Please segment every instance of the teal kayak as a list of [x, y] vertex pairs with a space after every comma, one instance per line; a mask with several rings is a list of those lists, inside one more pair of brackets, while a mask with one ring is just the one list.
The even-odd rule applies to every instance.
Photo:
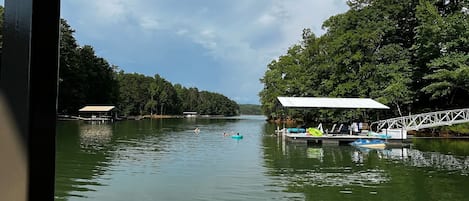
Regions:
[[232, 135], [231, 138], [237, 139], [241, 139], [244, 137], [241, 135]]

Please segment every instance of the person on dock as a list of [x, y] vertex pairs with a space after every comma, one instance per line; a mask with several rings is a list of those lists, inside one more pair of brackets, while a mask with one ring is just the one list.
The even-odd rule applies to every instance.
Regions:
[[352, 124], [351, 126], [350, 124], [350, 135], [357, 135], [358, 133], [358, 123], [354, 121]]

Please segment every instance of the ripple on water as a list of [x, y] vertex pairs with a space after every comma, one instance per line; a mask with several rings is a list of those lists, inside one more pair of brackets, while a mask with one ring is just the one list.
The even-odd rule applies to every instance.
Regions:
[[335, 168], [329, 172], [325, 170], [306, 169], [300, 170], [296, 169], [284, 168], [279, 171], [277, 180], [284, 181], [288, 182], [279, 182], [284, 187], [288, 187], [284, 185], [297, 185], [299, 186], [306, 185], [322, 187], [331, 187], [356, 186], [367, 187], [372, 188], [379, 184], [385, 183], [390, 181], [390, 179], [384, 171], [385, 170], [373, 169], [364, 170], [356, 171], [352, 171], [347, 168]]

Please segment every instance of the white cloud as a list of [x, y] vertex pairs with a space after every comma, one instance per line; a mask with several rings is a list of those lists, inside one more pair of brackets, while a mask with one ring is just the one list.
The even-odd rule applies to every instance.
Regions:
[[202, 30], [200, 33], [201, 36], [205, 38], [211, 39], [215, 38], [215, 34], [213, 30], [209, 29], [204, 29], [206, 30]]
[[274, 23], [276, 19], [275, 17], [269, 14], [263, 14], [262, 16], [257, 19], [257, 22], [262, 25], [270, 25]]
[[188, 34], [188, 30], [186, 29], [178, 29], [180, 30], [176, 31], [176, 34], [181, 36], [186, 34], [187, 32]]
[[201, 31], [198, 33], [199, 34], [194, 36], [194, 41], [199, 44], [200, 44], [211, 52], [216, 51], [217, 46], [216, 37], [216, 36], [213, 30], [211, 29], [205, 29]]
[[97, 1], [90, 1], [93, 2], [94, 10], [96, 12], [89, 12], [92, 13], [96, 16], [98, 21], [115, 22], [121, 21], [127, 15], [126, 10], [125, 2], [120, 0], [101, 0]]
[[[151, 47], [154, 41], [164, 41], [167, 36], [175, 36], [198, 45], [208, 55], [219, 63], [225, 74], [220, 75], [234, 80], [222, 84], [233, 97], [244, 97], [248, 96], [257, 101], [257, 94], [261, 87], [259, 80], [265, 71], [267, 65], [273, 59], [285, 53], [290, 46], [300, 41], [303, 28], [311, 28], [316, 35], [322, 34], [321, 25], [325, 19], [340, 12], [344, 12], [347, 8], [344, 0], [333, 1], [311, 0], [261, 0], [257, 1], [247, 0], [230, 1], [213, 3], [207, 0], [195, 3], [191, 1], [185, 4], [168, 4], [168, 2], [136, 0], [131, 1], [119, 0], [68, 0], [61, 3], [69, 6], [69, 11], [74, 16], [67, 16], [74, 19], [79, 23], [80, 27], [71, 24], [83, 38], [88, 38], [90, 44], [94, 46], [93, 41], [102, 42], [106, 40], [113, 40], [117, 38], [122, 41], [132, 41], [137, 49], [131, 51], [147, 50], [141, 54], [149, 52], [156, 54], [160, 51], [165, 51], [165, 47]], [[126, 54], [118, 53], [119, 49], [111, 49], [107, 47], [95, 47], [99, 49], [107, 49], [107, 54], [125, 58]], [[142, 66], [149, 66], [158, 64], [136, 64]], [[126, 58], [130, 60], [138, 61], [137, 59]], [[122, 63], [117, 65], [126, 68]], [[153, 37], [159, 32], [159, 37]]]
[[152, 30], [157, 30], [159, 27], [159, 22], [155, 19], [153, 17], [147, 16], [142, 16], [144, 17], [140, 17], [140, 26], [145, 30], [151, 31]]

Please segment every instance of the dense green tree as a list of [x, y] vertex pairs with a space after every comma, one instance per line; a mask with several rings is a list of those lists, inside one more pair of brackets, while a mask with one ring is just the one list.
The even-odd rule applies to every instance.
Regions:
[[84, 89], [79, 85], [83, 80], [78, 72], [80, 69], [78, 63], [79, 63], [78, 56], [78, 44], [73, 36], [74, 30], [67, 24], [65, 20], [61, 19], [60, 24], [60, 63], [59, 76], [58, 107], [58, 111], [62, 113], [74, 113], [83, 105], [83, 101], [85, 98]]
[[157, 102], [160, 109], [160, 114], [177, 114], [180, 112], [178, 108], [180, 104], [180, 100], [178, 97], [177, 92], [173, 86], [170, 82], [161, 77], [157, 74], [154, 78], [156, 82], [159, 87], [158, 100]]
[[184, 111], [194, 111], [204, 115], [221, 115], [232, 116], [238, 114], [239, 107], [237, 103], [220, 94], [204, 91], [200, 91], [196, 88], [186, 88], [179, 84], [174, 85], [157, 74], [153, 77], [151, 77], [136, 73], [128, 74], [122, 71], [117, 74], [119, 86], [119, 95], [118, 107], [122, 115], [143, 115], [148, 114], [171, 115], [180, 115]]
[[261, 115], [262, 113], [261, 107], [260, 105], [250, 104], [239, 104], [240, 112], [240, 114], [249, 115]]
[[[468, 1], [404, 0], [348, 0], [350, 8], [347, 12], [333, 16], [324, 22], [323, 27], [327, 32], [318, 38], [308, 29], [303, 30], [302, 41], [298, 44], [294, 44], [286, 53], [270, 63], [261, 81], [264, 85], [263, 90], [259, 93], [262, 105], [262, 111], [271, 118], [277, 118], [286, 111], [280, 110], [276, 97], [281, 96], [366, 97], [375, 99], [390, 106], [393, 110], [382, 113], [381, 118], [423, 111], [455, 107], [467, 107], [469, 95], [468, 86], [468, 66], [469, 40]], [[293, 117], [300, 117], [310, 121], [342, 121], [347, 119], [369, 117], [372, 113], [361, 110], [310, 110], [306, 111], [290, 110], [286, 114]]]
[[146, 103], [145, 108], [150, 110], [150, 114], [153, 115], [153, 111], [156, 109], [157, 103], [154, 99], [156, 95], [159, 90], [158, 91], [158, 86], [155, 82], [151, 82], [149, 86], [148, 91], [150, 98], [150, 100]]
[[60, 22], [60, 58], [59, 81], [59, 113], [77, 114], [79, 108], [91, 104], [116, 104], [118, 94], [117, 83], [115, 77], [115, 67], [111, 66], [106, 60], [96, 55], [92, 47], [88, 45], [80, 47], [73, 36], [74, 31], [68, 24], [63, 18]]
[[133, 73], [125, 73], [121, 71], [117, 74], [117, 78], [119, 87], [119, 94], [118, 109], [120, 110], [120, 114], [125, 116], [130, 115], [140, 115], [145, 113], [146, 109], [149, 109], [149, 112], [151, 112], [149, 107], [145, 108], [145, 106], [150, 98], [148, 89], [151, 81], [151, 77], [147, 77], [141, 74]]
[[177, 93], [177, 97], [181, 100], [181, 104], [180, 108], [184, 111], [189, 111], [198, 112], [198, 114], [207, 115], [218, 115], [233, 116], [239, 114], [239, 107], [236, 102], [231, 100], [225, 96], [221, 94], [212, 92], [204, 91], [199, 91], [196, 87], [186, 88], [178, 84], [176, 84], [175, 87]]
[[423, 76], [421, 87], [421, 92], [430, 95], [431, 104], [439, 105], [448, 105], [451, 107], [462, 107], [467, 106], [466, 100], [469, 98], [469, 89], [468, 85], [469, 81], [469, 18], [467, 10], [468, 2], [449, 1], [445, 4], [440, 2], [434, 4], [422, 1], [417, 9], [418, 13], [417, 17], [421, 23], [416, 29], [417, 35], [417, 42], [415, 47], [417, 54], [423, 58], [420, 72]]

